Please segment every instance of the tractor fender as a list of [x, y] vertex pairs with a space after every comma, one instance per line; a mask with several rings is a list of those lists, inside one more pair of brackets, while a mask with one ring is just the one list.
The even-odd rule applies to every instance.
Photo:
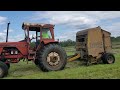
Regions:
[[56, 41], [51, 41], [49, 42], [45, 41], [40, 42], [43, 43], [45, 45], [56, 43], [57, 44], [60, 42]]

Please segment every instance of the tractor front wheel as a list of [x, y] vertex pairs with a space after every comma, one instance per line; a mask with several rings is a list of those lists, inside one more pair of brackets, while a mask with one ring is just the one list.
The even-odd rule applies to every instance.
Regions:
[[6, 63], [6, 64], [9, 70], [10, 66], [10, 63]]
[[2, 77], [7, 76], [8, 72], [8, 68], [6, 64], [4, 62], [0, 61], [0, 78], [4, 78]]
[[38, 65], [38, 59], [35, 59], [34, 63], [36, 64], [34, 65]]
[[67, 57], [66, 53], [62, 47], [57, 44], [51, 44], [44, 46], [44, 48], [43, 49], [39, 51], [39, 56], [38, 60], [39, 62], [39, 66], [42, 70], [43, 71], [55, 71], [64, 69], [65, 66], [67, 62]]

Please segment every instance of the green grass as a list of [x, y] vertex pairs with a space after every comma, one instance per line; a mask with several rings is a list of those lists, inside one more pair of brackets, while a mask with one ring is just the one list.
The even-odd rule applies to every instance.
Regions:
[[26, 62], [22, 62], [22, 61], [16, 64], [11, 64], [11, 69], [10, 67], [9, 73], [7, 77], [4, 78], [7, 79], [119, 79], [120, 77], [120, 54], [116, 54], [115, 56], [116, 58], [116, 62], [113, 64], [102, 64], [87, 66], [81, 64], [81, 61], [76, 61], [67, 63], [66, 68], [64, 70], [60, 71], [45, 72], [41, 71], [38, 67], [33, 64], [35, 63], [29, 62], [27, 65]]
[[[60, 71], [44, 72], [39, 69], [33, 62], [29, 62], [28, 65], [26, 62], [20, 61], [19, 63], [15, 64], [11, 64], [11, 67], [10, 67], [8, 76], [2, 79], [120, 79], [120, 49], [113, 49], [113, 50], [116, 60], [114, 64], [102, 64], [92, 65], [88, 66], [82, 65], [82, 61], [76, 60], [78, 61], [68, 62], [64, 70]], [[64, 49], [66, 50], [68, 56], [71, 55], [73, 55], [75, 53], [75, 49], [72, 47], [68, 47]]]
[[112, 42], [112, 48], [115, 49], [120, 49], [120, 43], [118, 42]]

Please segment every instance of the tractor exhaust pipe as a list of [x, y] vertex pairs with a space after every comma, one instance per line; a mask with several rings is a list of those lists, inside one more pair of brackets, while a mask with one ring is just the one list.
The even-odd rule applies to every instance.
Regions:
[[7, 33], [6, 38], [6, 42], [8, 42], [8, 33], [10, 21], [7, 25]]

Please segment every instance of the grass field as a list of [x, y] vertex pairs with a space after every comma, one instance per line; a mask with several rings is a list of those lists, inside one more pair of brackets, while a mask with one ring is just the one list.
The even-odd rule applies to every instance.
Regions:
[[[60, 71], [44, 72], [39, 69], [33, 62], [29, 62], [28, 65], [26, 62], [20, 61], [19, 63], [15, 64], [11, 64], [11, 68], [9, 69], [9, 73], [7, 77], [3, 78], [6, 79], [120, 79], [120, 44], [118, 43], [113, 43], [113, 52], [115, 56], [116, 60], [114, 64], [101, 64], [88, 66], [82, 65], [82, 62], [80, 61], [68, 62], [64, 70]], [[67, 55], [71, 55], [74, 54], [75, 49], [73, 48], [75, 47], [66, 47], [65, 49], [67, 53]]]

